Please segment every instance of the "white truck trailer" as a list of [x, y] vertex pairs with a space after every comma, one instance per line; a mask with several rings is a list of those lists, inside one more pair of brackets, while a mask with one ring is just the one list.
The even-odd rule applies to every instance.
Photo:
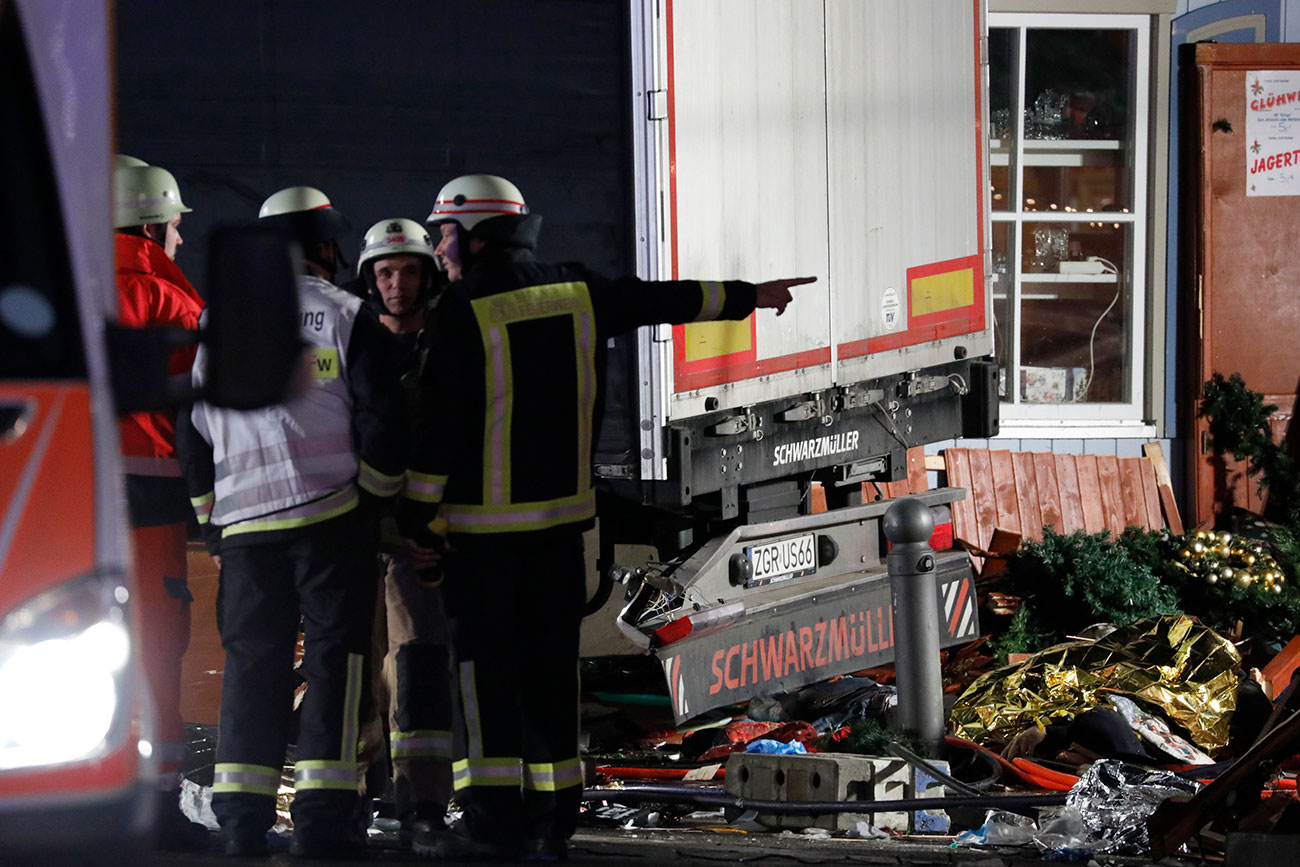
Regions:
[[[994, 436], [998, 423], [990, 289], [984, 4], [979, 0], [646, 0], [633, 4], [633, 91], [646, 107], [635, 135], [638, 272], [649, 279], [719, 275], [757, 281], [783, 275], [818, 275], [781, 318], [763, 310], [744, 321], [643, 329], [611, 352], [610, 385], [596, 468], [602, 483], [599, 571], [628, 586], [623, 599], [603, 605], [601, 618], [615, 610], [621, 643], [586, 644], [590, 652], [652, 652], [661, 660], [678, 722], [712, 708], [890, 661], [895, 643], [880, 521], [889, 502], [862, 503], [862, 482], [902, 479], [907, 448], [956, 437]], [[974, 588], [968, 555], [948, 550], [939, 556], [936, 612], [946, 647], [977, 635]], [[946, 506], [963, 492], [942, 488], [922, 495], [941, 526], [950, 523]], [[831, 510], [809, 514], [810, 486], [823, 485]], [[620, 545], [655, 545], [652, 562], [631, 560]]]

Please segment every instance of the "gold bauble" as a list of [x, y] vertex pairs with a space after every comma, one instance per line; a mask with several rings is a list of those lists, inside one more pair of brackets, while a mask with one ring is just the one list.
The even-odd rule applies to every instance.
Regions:
[[1209, 584], [1216, 584], [1218, 581], [1218, 575], [1214, 573], [1210, 573], [1206, 579]]
[[1205, 545], [1198, 541], [1199, 542], [1194, 543], [1192, 547], [1195, 553], [1200, 554], [1205, 551]]

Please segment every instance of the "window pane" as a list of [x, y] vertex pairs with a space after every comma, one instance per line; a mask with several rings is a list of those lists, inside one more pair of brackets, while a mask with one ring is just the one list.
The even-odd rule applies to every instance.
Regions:
[[1016, 122], [1021, 113], [1015, 109], [1018, 80], [1016, 57], [1018, 46], [1018, 31], [1006, 28], [991, 28], [989, 32], [990, 78], [989, 91], [991, 198], [993, 211], [1004, 211], [1012, 209], [1015, 198], [1012, 192], [1014, 177], [1012, 165], [1017, 133]]
[[1011, 300], [1016, 254], [1012, 246], [1015, 239], [1012, 222], [992, 222], [993, 251], [993, 305], [995, 350], [999, 369], [999, 394], [1005, 400], [1013, 399], [1009, 389], [1009, 372], [1012, 366], [1012, 336], [1014, 332], [1014, 318]]
[[1029, 29], [1026, 34], [1025, 138], [1043, 140], [1072, 139], [1130, 141], [1130, 95], [1133, 88], [1131, 64], [1135, 34], [1127, 30], [1049, 29]]
[[1020, 395], [1024, 403], [1109, 403], [1130, 401], [1131, 344], [1131, 281], [1123, 252], [1131, 242], [1131, 228], [1125, 223], [1092, 223], [1028, 222], [1023, 225], [1020, 327]]

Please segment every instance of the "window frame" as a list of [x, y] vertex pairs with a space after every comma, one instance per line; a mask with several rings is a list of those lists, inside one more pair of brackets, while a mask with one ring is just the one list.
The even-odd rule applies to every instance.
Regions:
[[[1152, 38], [1162, 17], [1143, 14], [1033, 12], [990, 12], [987, 17], [988, 30], [1012, 29], [1017, 61], [1013, 82], [1017, 113], [1022, 112], [1025, 104], [1025, 44], [1028, 29], [1098, 29], [1132, 31], [1131, 86], [1132, 148], [1125, 141], [1123, 164], [1132, 181], [1133, 199], [1128, 213], [1107, 214], [1107, 221], [1124, 224], [1129, 235], [1126, 268], [1131, 305], [1127, 333], [1130, 357], [1127, 402], [1026, 404], [1022, 402], [1002, 401], [1002, 436], [1043, 436], [1046, 428], [1063, 429], [1061, 434], [1072, 437], [1123, 436], [1148, 436], [1156, 434], [1156, 425], [1149, 421], [1156, 389], [1152, 372], [1163, 350], [1163, 330], [1153, 334], [1152, 321], [1161, 315], [1162, 304], [1154, 303], [1153, 287], [1162, 288], [1161, 274], [1152, 273], [1151, 262], [1161, 253], [1153, 242], [1159, 234], [1152, 214], [1159, 208], [1154, 189], [1160, 163], [1152, 159], [1161, 142], [1152, 109], [1162, 83], [1152, 56], [1160, 43]], [[1007, 210], [990, 211], [991, 223], [1009, 225], [1017, 252], [1023, 242], [1025, 223], [1079, 222], [1079, 214], [1024, 210], [1023, 194], [1026, 142], [1021, 116], [1016, 117], [1008, 183], [1014, 198]], [[1018, 386], [1020, 346], [1020, 309], [1025, 284], [1017, 261], [1008, 286], [1016, 314], [1009, 357], [1013, 363], [1007, 378]]]

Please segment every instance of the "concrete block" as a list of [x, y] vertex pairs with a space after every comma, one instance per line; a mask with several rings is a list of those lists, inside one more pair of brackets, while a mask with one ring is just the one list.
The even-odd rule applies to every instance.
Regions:
[[[747, 799], [789, 802], [802, 801], [848, 802], [895, 800], [914, 797], [939, 797], [944, 793], [942, 784], [924, 775], [918, 777], [902, 759], [838, 754], [784, 755], [737, 753], [729, 757], [726, 768], [726, 790], [731, 795]], [[903, 833], [946, 833], [949, 821], [942, 811], [881, 811], [876, 812], [806, 813], [758, 813], [758, 821], [769, 827], [785, 829], [816, 827], [842, 832], [852, 828], [861, 820], [878, 828]], [[947, 763], [935, 762], [945, 772]]]

